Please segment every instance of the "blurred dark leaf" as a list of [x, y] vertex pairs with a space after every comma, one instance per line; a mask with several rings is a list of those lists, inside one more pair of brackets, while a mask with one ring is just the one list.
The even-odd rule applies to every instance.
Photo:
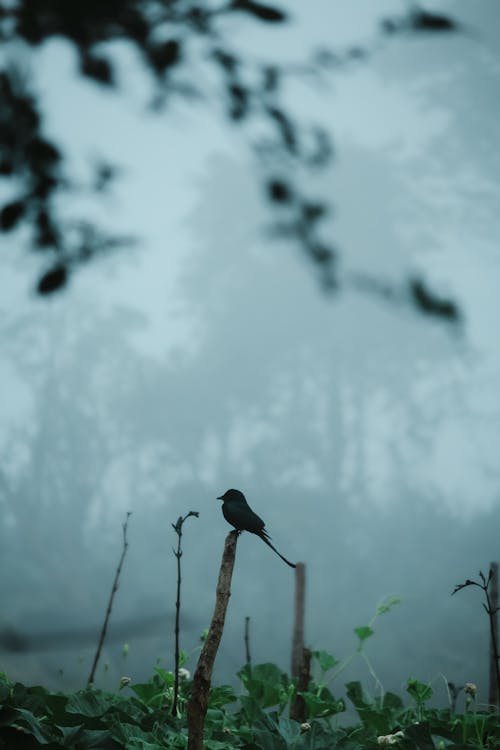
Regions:
[[171, 39], [150, 48], [148, 52], [149, 60], [157, 72], [164, 73], [167, 69], [176, 65], [181, 61], [182, 55], [182, 50], [181, 43], [175, 39]]
[[429, 32], [438, 33], [455, 32], [461, 27], [454, 19], [446, 15], [427, 11], [420, 9], [415, 9], [405, 17], [401, 18], [387, 18], [382, 20], [381, 25], [383, 33], [390, 34], [394, 34], [398, 32], [410, 30], [420, 32]]
[[104, 57], [89, 53], [87, 53], [82, 56], [80, 63], [80, 69], [82, 74], [104, 85], [115, 85], [114, 77], [112, 65], [108, 59]]
[[115, 178], [118, 170], [113, 165], [103, 162], [96, 166], [93, 187], [97, 192], [101, 192], [107, 189], [109, 185]]
[[278, 179], [274, 179], [267, 183], [267, 188], [269, 197], [273, 202], [282, 203], [288, 203], [292, 200], [293, 194], [289, 184], [283, 180]]
[[50, 294], [62, 288], [67, 283], [68, 273], [66, 266], [62, 264], [58, 264], [42, 276], [38, 283], [37, 288], [38, 293], [42, 295]]
[[412, 13], [410, 18], [412, 28], [419, 30], [437, 32], [457, 31], [458, 26], [454, 20], [448, 16], [421, 10], [417, 10]]
[[281, 109], [274, 107], [268, 107], [266, 110], [269, 116], [275, 121], [278, 126], [283, 143], [290, 152], [295, 154], [297, 151], [297, 141], [295, 128], [289, 118]]
[[59, 182], [52, 174], [43, 173], [43, 174], [38, 175], [32, 193], [35, 197], [43, 200], [47, 198], [54, 189], [58, 186]]
[[348, 49], [347, 54], [349, 58], [354, 59], [359, 59], [357, 60], [364, 59], [368, 54], [366, 50], [358, 46], [354, 46]]
[[419, 722], [407, 727], [404, 732], [405, 736], [409, 741], [414, 743], [418, 750], [435, 750], [435, 745], [433, 741], [430, 728], [428, 722]]
[[43, 208], [38, 211], [35, 222], [36, 232], [36, 244], [40, 247], [52, 247], [58, 245], [58, 231], [47, 210]]
[[227, 73], [232, 74], [236, 71], [238, 64], [238, 60], [235, 56], [220, 48], [218, 48], [213, 50], [213, 57]]
[[26, 148], [26, 155], [34, 170], [41, 170], [51, 166], [62, 158], [58, 149], [50, 142], [36, 135], [28, 144]]
[[13, 174], [14, 169], [14, 165], [12, 161], [6, 157], [0, 157], [0, 176], [9, 176]]
[[319, 168], [327, 165], [331, 162], [334, 152], [332, 143], [329, 135], [323, 128], [315, 127], [312, 132], [315, 143], [313, 152], [308, 158], [308, 163], [311, 167], [315, 167]]
[[274, 7], [257, 3], [252, 0], [233, 0], [232, 6], [233, 8], [247, 12], [264, 21], [269, 22], [282, 22], [286, 20], [287, 16], [283, 11]]
[[231, 118], [234, 120], [239, 120], [244, 118], [248, 112], [249, 98], [249, 91], [240, 84], [233, 83], [228, 86], [228, 91], [230, 98], [230, 109], [229, 113]]
[[316, 242], [309, 247], [311, 255], [315, 261], [319, 264], [329, 265], [333, 262], [335, 258], [335, 254], [333, 250], [320, 242]]
[[422, 313], [447, 318], [452, 321], [458, 321], [460, 317], [460, 313], [458, 307], [452, 300], [440, 298], [430, 291], [424, 281], [420, 278], [414, 278], [409, 281], [410, 287], [410, 293], [412, 300]]
[[263, 71], [264, 79], [263, 84], [263, 88], [267, 93], [271, 93], [276, 91], [279, 85], [280, 75], [279, 69], [275, 66], [265, 66]]
[[26, 204], [21, 199], [7, 204], [0, 210], [0, 231], [9, 231], [15, 227], [24, 214], [26, 209]]
[[401, 24], [393, 19], [388, 18], [381, 21], [381, 25], [382, 31], [388, 34], [392, 34], [396, 32], [400, 29]]
[[195, 6], [190, 9], [187, 14], [187, 19], [197, 31], [203, 34], [208, 34], [211, 29], [211, 13], [206, 9], [199, 6]]
[[320, 203], [304, 203], [301, 208], [303, 216], [306, 222], [314, 222], [324, 216], [327, 212], [327, 205]]

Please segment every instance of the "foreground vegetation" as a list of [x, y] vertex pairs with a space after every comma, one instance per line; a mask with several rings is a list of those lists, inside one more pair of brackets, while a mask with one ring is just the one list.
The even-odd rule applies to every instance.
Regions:
[[[324, 750], [335, 747], [352, 750], [388, 745], [417, 750], [476, 748], [500, 748], [500, 724], [499, 715], [480, 710], [476, 703], [475, 685], [465, 686], [465, 712], [457, 715], [452, 708], [438, 709], [427, 707], [432, 695], [432, 687], [412, 679], [407, 682], [408, 705], [396, 694], [388, 693], [376, 698], [365, 696], [359, 681], [346, 684], [347, 699], [358, 717], [349, 724], [340, 720], [347, 708], [343, 699], [335, 697], [327, 687], [327, 675], [335, 661], [327, 652], [314, 652], [314, 661], [319, 675], [302, 694], [305, 706], [305, 721], [299, 722], [289, 718], [289, 709], [297, 694], [295, 683], [274, 664], [245, 665], [238, 674], [243, 690], [237, 691], [227, 684], [211, 688], [206, 719], [204, 747], [208, 750], [228, 750], [232, 748], [246, 748], [254, 750]], [[5, 674], [0, 674], [0, 748], [27, 750], [34, 748], [70, 748], [76, 750], [158, 750], [188, 747], [186, 709], [192, 685], [188, 671], [182, 668], [177, 713], [172, 715], [175, 679], [172, 673], [158, 667], [147, 683], [133, 684], [124, 676], [114, 694], [90, 686], [71, 694], [52, 693], [41, 687], [28, 687], [10, 682]]]
[[[363, 658], [371, 674], [376, 677], [364, 650], [365, 642], [373, 636], [375, 620], [401, 602], [395, 595], [381, 601], [368, 624], [353, 630], [359, 641], [355, 652], [342, 663], [326, 651], [311, 651], [303, 645], [303, 621], [305, 566], [301, 562], [295, 566], [297, 588], [293, 652], [299, 647], [300, 665], [293, 680], [272, 663], [251, 664], [248, 624], [246, 617], [245, 640], [247, 663], [237, 674], [244, 691], [236, 691], [231, 685], [211, 686], [212, 671], [223, 630], [239, 531], [231, 531], [226, 538], [216, 592], [216, 603], [210, 627], [201, 635], [202, 646], [193, 680], [185, 666], [188, 656], [179, 647], [182, 540], [183, 525], [188, 518], [200, 515], [192, 510], [172, 525], [179, 540], [174, 554], [177, 562], [177, 583], [174, 667], [173, 673], [157, 666], [149, 682], [133, 684], [130, 678], [122, 677], [115, 693], [97, 689], [93, 683], [128, 546], [127, 535], [129, 512], [123, 525], [123, 545], [87, 687], [69, 695], [12, 682], [0, 671], [0, 748], [31, 750], [38, 747], [95, 750], [228, 750], [232, 748], [256, 750], [325, 750], [336, 747], [348, 750], [394, 745], [407, 750], [448, 750], [500, 748], [500, 720], [499, 703], [500, 673], [497, 621], [498, 566], [493, 563], [487, 577], [480, 571], [478, 580], [469, 579], [455, 587], [453, 594], [470, 587], [482, 589], [490, 627], [490, 705], [479, 706], [476, 687], [472, 682], [460, 687], [448, 682], [449, 708], [435, 709], [428, 705], [433, 695], [432, 686], [411, 678], [406, 682], [407, 704], [396, 693], [384, 693], [377, 678], [379, 694], [375, 697], [367, 696], [358, 681], [346, 683], [346, 698], [352, 709], [348, 715], [345, 698], [334, 696], [329, 687], [356, 656]], [[456, 712], [457, 697], [464, 691], [466, 708], [462, 714]]]

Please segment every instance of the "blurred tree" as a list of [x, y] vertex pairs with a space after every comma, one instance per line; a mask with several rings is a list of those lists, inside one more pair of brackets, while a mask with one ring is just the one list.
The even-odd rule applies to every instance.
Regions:
[[[425, 11], [413, 4], [402, 18], [384, 18], [372, 44], [352, 47], [342, 51], [316, 50], [305, 64], [288, 66], [253, 59], [235, 50], [223, 30], [224, 20], [231, 16], [245, 23], [254, 22], [277, 27], [288, 21], [288, 11], [267, 2], [245, 0], [117, 0], [71, 0], [0, 0], [0, 40], [5, 46], [4, 62], [0, 64], [0, 180], [15, 185], [14, 196], [0, 208], [0, 232], [8, 233], [23, 223], [31, 228], [33, 246], [50, 258], [47, 271], [38, 281], [38, 293], [47, 295], [65, 286], [72, 271], [80, 264], [115, 246], [130, 243], [132, 238], [106, 235], [87, 217], [69, 222], [58, 217], [55, 202], [61, 191], [75, 188], [66, 172], [63, 151], [44, 129], [41, 98], [19, 68], [9, 60], [9, 50], [22, 48], [27, 53], [52, 37], [62, 37], [74, 45], [78, 53], [80, 74], [109, 89], [116, 87], [115, 64], [108, 43], [127, 39], [137, 50], [157, 85], [156, 108], [163, 108], [169, 96], [208, 96], [196, 80], [183, 81], [179, 74], [193, 56], [217, 70], [222, 84], [222, 106], [228, 120], [239, 127], [253, 120], [264, 126], [265, 137], [254, 146], [268, 201], [275, 210], [274, 235], [294, 240], [317, 268], [323, 285], [331, 289], [341, 285], [337, 252], [331, 241], [325, 239], [324, 220], [329, 211], [325, 200], [307, 196], [298, 179], [306, 172], [321, 169], [330, 162], [333, 150], [328, 131], [320, 125], [304, 125], [283, 105], [283, 85], [289, 75], [339, 69], [356, 61], [365, 61], [380, 45], [380, 41], [404, 33], [447, 33], [459, 30], [459, 25], [450, 17]], [[402, 292], [421, 312], [457, 321], [460, 313], [452, 301], [435, 298], [421, 278], [412, 278]], [[390, 299], [401, 298], [401, 293], [372, 278], [359, 277], [352, 281], [365, 291]], [[92, 190], [104, 191], [114, 176], [114, 166], [98, 164]]]

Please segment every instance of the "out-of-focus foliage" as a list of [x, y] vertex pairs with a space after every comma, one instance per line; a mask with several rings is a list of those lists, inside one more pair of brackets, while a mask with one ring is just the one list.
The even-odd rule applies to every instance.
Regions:
[[[398, 34], [459, 31], [454, 19], [415, 8], [402, 17], [384, 19], [372, 43], [341, 50], [313, 50], [310, 59], [299, 65], [289, 66], [270, 63], [260, 54], [250, 58], [236, 49], [224, 33], [224, 21], [230, 16], [243, 25], [257, 22], [277, 29], [290, 19], [286, 8], [273, 3], [238, 0], [216, 3], [205, 0], [110, 0], [104, 3], [96, 0], [0, 0], [0, 41], [5, 47], [4, 63], [0, 67], [0, 179], [15, 185], [15, 195], [0, 208], [0, 233], [10, 233], [23, 224], [31, 229], [31, 245], [47, 257], [47, 270], [38, 282], [38, 293], [48, 295], [65, 286], [73, 269], [97, 254], [132, 241], [130, 237], [112, 236], [98, 228], [88, 216], [67, 222], [59, 214], [55, 202], [60, 193], [78, 190], [65, 170], [65, 153], [44, 127], [40, 94], [31, 86], [28, 75], [9, 59], [9, 49], [23, 45], [28, 60], [30, 51], [56, 35], [70, 41], [78, 53], [80, 74], [109, 90], [117, 89], [118, 78], [110, 42], [126, 39], [136, 47], [158, 90], [155, 105], [163, 110], [171, 96], [187, 96], [197, 100], [215, 96], [192, 76], [186, 81], [187, 63], [194, 58], [217, 71], [221, 85], [216, 97], [228, 121], [240, 127], [257, 120], [267, 134], [254, 144], [266, 195], [275, 216], [273, 234], [295, 241], [318, 270], [321, 282], [333, 290], [341, 284], [336, 247], [324, 229], [324, 220], [329, 212], [325, 199], [305, 195], [304, 174], [323, 168], [331, 161], [333, 150], [329, 134], [322, 125], [302, 122], [283, 104], [285, 83], [290, 76], [337, 70], [347, 65], [365, 63], [379, 46], [380, 38], [387, 40]], [[421, 281], [412, 285], [406, 298], [421, 311], [454, 320], [459, 316], [454, 304], [436, 300]], [[113, 167], [98, 164], [93, 190], [105, 190], [110, 180], [103, 178], [105, 172], [112, 175]], [[367, 284], [364, 291], [381, 292], [378, 284]]]
[[[357, 721], [342, 726], [335, 720], [346, 707], [343, 700], [335, 700], [330, 692], [323, 688], [325, 710], [318, 715], [314, 710], [319, 701], [317, 686], [312, 682], [305, 694], [307, 710], [303, 723], [290, 719], [286, 712], [294, 692], [294, 684], [273, 664], [261, 664], [251, 669], [247, 666], [239, 673], [245, 690], [240, 695], [228, 684], [211, 688], [205, 726], [205, 747], [211, 750], [228, 750], [232, 748], [318, 750], [335, 747], [351, 750], [388, 745], [414, 750], [444, 748], [460, 750], [467, 748], [480, 750], [500, 746], [500, 727], [497, 714], [481, 711], [469, 701], [464, 714], [455, 714], [449, 709], [432, 709], [426, 705], [432, 694], [431, 687], [411, 678], [406, 689], [415, 705], [405, 706], [401, 698], [390, 692], [377, 699], [366, 695], [358, 681], [346, 684], [347, 697], [357, 715]], [[28, 687], [10, 682], [5, 675], [0, 674], [0, 747], [30, 750], [41, 746], [79, 749], [102, 748], [101, 750], [183, 748], [187, 746], [186, 706], [192, 686], [189, 679], [181, 681], [181, 698], [177, 716], [171, 716], [174, 675], [158, 667], [148, 683], [135, 684], [127, 677], [122, 678], [115, 694], [90, 687], [68, 695], [52, 693], [41, 687]], [[124, 689], [130, 692], [127, 697], [120, 692]]]

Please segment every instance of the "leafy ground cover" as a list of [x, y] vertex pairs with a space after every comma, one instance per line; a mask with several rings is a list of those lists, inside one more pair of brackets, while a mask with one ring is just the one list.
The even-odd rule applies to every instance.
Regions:
[[[427, 706], [432, 697], [432, 687], [413, 679], [408, 680], [406, 702], [396, 694], [386, 693], [375, 698], [366, 695], [358, 681], [346, 684], [347, 700], [355, 710], [358, 719], [347, 725], [341, 720], [346, 708], [345, 700], [334, 696], [327, 686], [328, 674], [337, 664], [336, 659], [321, 650], [313, 655], [319, 675], [302, 694], [305, 705], [304, 722], [295, 721], [289, 717], [289, 709], [296, 695], [295, 683], [274, 664], [245, 665], [238, 674], [242, 689], [237, 691], [229, 685], [214, 686], [211, 691], [205, 726], [205, 747], [209, 750], [229, 750], [234, 747], [255, 750], [328, 750], [332, 748], [355, 750], [391, 745], [407, 750], [459, 750], [465, 748], [500, 748], [500, 724], [499, 715], [479, 710], [473, 686], [466, 686], [465, 712], [456, 715], [452, 709], [437, 709]], [[152, 677], [147, 683], [134, 684], [124, 677], [114, 694], [91, 686], [68, 695], [11, 682], [5, 674], [0, 674], [0, 748], [31, 750], [35, 748], [70, 748], [76, 750], [163, 750], [167, 748], [186, 748], [188, 743], [186, 708], [192, 684], [184, 669], [180, 684], [177, 715], [172, 716], [175, 675], [157, 666]]]

